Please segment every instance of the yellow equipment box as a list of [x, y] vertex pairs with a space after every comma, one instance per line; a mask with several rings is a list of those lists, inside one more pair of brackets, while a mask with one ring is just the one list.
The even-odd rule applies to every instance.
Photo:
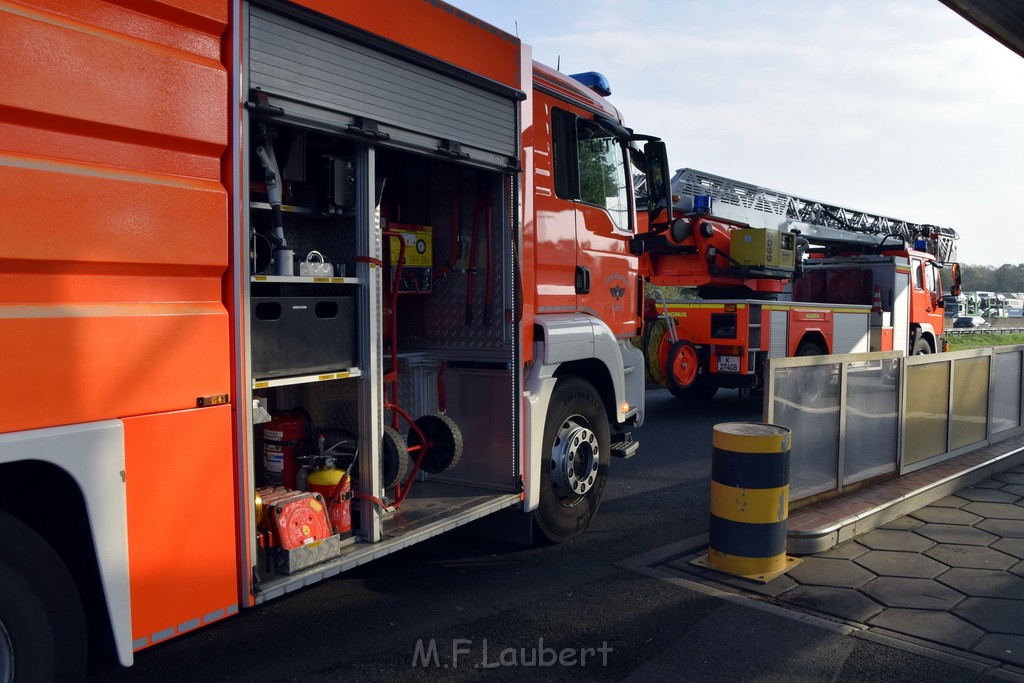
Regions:
[[429, 293], [432, 288], [432, 226], [391, 223], [386, 228], [387, 232], [397, 234], [397, 237], [388, 237], [391, 267], [389, 271], [394, 279], [394, 265], [398, 262], [401, 242], [405, 244], [401, 282], [397, 283], [400, 293]]
[[795, 236], [790, 233], [784, 233], [774, 229], [749, 228], [733, 230], [730, 235], [730, 257], [745, 267], [792, 271], [795, 267]]

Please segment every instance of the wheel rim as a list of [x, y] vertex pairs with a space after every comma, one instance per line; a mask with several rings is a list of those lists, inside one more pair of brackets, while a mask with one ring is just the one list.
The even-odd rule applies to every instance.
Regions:
[[551, 482], [556, 495], [564, 504], [572, 504], [584, 496], [591, 490], [597, 478], [600, 456], [597, 437], [583, 417], [574, 415], [563, 422], [556, 434], [551, 457]]
[[694, 347], [688, 345], [684, 345], [676, 348], [671, 355], [670, 364], [670, 370], [678, 386], [683, 387], [687, 387], [693, 384], [697, 376], [699, 367], [696, 351]]
[[0, 681], [7, 682], [13, 681], [14, 659], [13, 646], [6, 628], [2, 621], [0, 621]]

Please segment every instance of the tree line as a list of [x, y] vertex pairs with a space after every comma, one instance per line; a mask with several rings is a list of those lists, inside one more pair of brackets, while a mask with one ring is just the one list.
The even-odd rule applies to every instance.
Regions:
[[1024, 263], [1014, 265], [1006, 264], [995, 266], [961, 264], [962, 289], [966, 291], [993, 291], [998, 293], [1015, 292], [1024, 292]]

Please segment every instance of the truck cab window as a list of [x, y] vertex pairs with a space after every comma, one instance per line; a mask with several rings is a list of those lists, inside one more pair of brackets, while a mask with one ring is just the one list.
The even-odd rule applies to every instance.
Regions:
[[610, 133], [594, 122], [579, 117], [565, 110], [552, 108], [552, 150], [554, 169], [554, 190], [558, 197], [580, 201], [603, 208], [608, 212], [616, 229], [629, 232], [631, 228], [624, 145]]
[[626, 178], [623, 145], [611, 134], [592, 122], [579, 119], [577, 127], [580, 194], [581, 201], [605, 208], [610, 215], [615, 226], [621, 230], [629, 231], [629, 196]]
[[912, 261], [912, 267], [914, 283], [914, 288], [921, 291], [924, 287], [922, 269], [922, 262], [919, 258]]
[[924, 265], [925, 275], [925, 287], [929, 292], [936, 293], [940, 293], [936, 285], [936, 267], [930, 263]]

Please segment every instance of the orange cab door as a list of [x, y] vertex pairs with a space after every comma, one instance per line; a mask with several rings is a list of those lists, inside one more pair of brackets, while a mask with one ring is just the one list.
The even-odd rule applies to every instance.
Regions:
[[577, 154], [579, 173], [579, 194], [576, 203], [576, 236], [579, 247], [577, 258], [577, 279], [584, 279], [583, 286], [578, 292], [577, 304], [580, 309], [605, 321], [618, 337], [631, 336], [636, 333], [636, 308], [637, 259], [630, 254], [628, 241], [632, 234], [634, 217], [631, 208], [630, 180], [627, 169], [624, 144], [610, 132], [595, 122], [581, 117], [576, 120]]
[[913, 280], [911, 322], [930, 324], [934, 330], [940, 334], [943, 329], [943, 309], [939, 307], [938, 303], [941, 299], [941, 291], [935, 268], [931, 262], [920, 258], [912, 258], [912, 276]]
[[536, 310], [540, 314], [576, 312], [576, 217], [570, 179], [571, 159], [565, 158], [573, 141], [570, 135], [571, 129], [566, 120], [572, 117], [558, 104], [559, 100], [538, 92], [535, 96], [534, 119], [538, 131], [535, 147], [535, 175], [536, 249], [534, 253], [536, 285]]
[[629, 177], [626, 170], [624, 145], [589, 115], [553, 100], [541, 112], [549, 118], [553, 143], [551, 159], [552, 196], [537, 193], [537, 226], [539, 239], [538, 270], [538, 311], [543, 312], [576, 311], [592, 315], [604, 321], [617, 336], [632, 336], [636, 330], [636, 303], [637, 259], [629, 253], [628, 242], [633, 230]]

